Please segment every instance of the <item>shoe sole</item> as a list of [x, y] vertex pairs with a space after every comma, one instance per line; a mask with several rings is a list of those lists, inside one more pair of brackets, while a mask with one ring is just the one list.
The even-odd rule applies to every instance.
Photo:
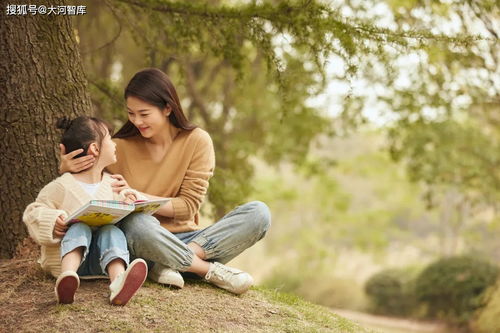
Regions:
[[72, 304], [74, 301], [76, 291], [79, 285], [78, 279], [74, 276], [66, 276], [61, 279], [56, 287], [56, 294], [59, 304]]
[[122, 287], [118, 294], [111, 300], [111, 304], [123, 306], [127, 304], [129, 300], [133, 297], [143, 284], [147, 276], [147, 265], [143, 262], [137, 262], [130, 267], [129, 266], [128, 272], [124, 279]]

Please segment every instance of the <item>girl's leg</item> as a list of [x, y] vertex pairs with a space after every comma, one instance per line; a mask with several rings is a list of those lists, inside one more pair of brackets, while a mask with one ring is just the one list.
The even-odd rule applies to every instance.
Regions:
[[240, 206], [229, 213], [216, 223], [200, 231], [176, 234], [179, 239], [188, 244], [188, 246], [197, 256], [206, 260], [227, 263], [232, 259], [264, 237], [271, 224], [270, 211], [265, 203], [257, 201], [253, 201]]
[[85, 247], [82, 246], [75, 249], [65, 254], [61, 261], [61, 272], [72, 271], [76, 272], [78, 269], [82, 261], [83, 256], [83, 252]]
[[125, 271], [126, 267], [122, 259], [113, 259], [107, 266], [107, 272], [111, 282], [115, 280], [117, 276]]
[[101, 272], [108, 275], [112, 281], [120, 274], [124, 272], [129, 262], [129, 253], [127, 247], [127, 242], [124, 233], [119, 228], [114, 225], [107, 225], [102, 227], [101, 227], [95, 231], [96, 248], [98, 249], [97, 257], [99, 261]]
[[58, 303], [67, 304], [73, 303], [75, 293], [79, 286], [79, 278], [76, 272], [88, 253], [88, 250], [91, 243], [92, 235], [90, 228], [84, 224], [76, 223], [69, 228], [61, 242], [61, 255], [62, 259], [61, 266], [61, 273], [56, 281], [55, 292]]
[[96, 230], [96, 244], [99, 251], [101, 270], [108, 273], [111, 281], [110, 287], [110, 303], [116, 305], [125, 305], [141, 287], [147, 276], [147, 265], [143, 259], [135, 259], [129, 266], [129, 253], [127, 249], [127, 242], [124, 234], [116, 225], [107, 225]]
[[89, 251], [92, 238], [92, 233], [90, 227], [82, 223], [74, 223], [67, 231], [61, 242], [61, 272], [69, 271], [77, 271], [80, 265], [85, 259]]

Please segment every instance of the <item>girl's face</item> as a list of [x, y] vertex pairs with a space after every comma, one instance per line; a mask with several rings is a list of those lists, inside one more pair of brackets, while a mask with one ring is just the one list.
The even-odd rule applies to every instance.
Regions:
[[106, 135], [103, 139], [101, 145], [101, 147], [99, 153], [98, 162], [104, 167], [116, 163], [117, 160], [116, 155], [116, 144], [112, 141], [111, 136], [108, 130], [106, 128]]
[[167, 114], [168, 115], [170, 111], [166, 108], [162, 110], [156, 106], [149, 104], [138, 98], [132, 96], [128, 96], [126, 101], [129, 121], [138, 129], [144, 138], [150, 138], [164, 131], [168, 124]]

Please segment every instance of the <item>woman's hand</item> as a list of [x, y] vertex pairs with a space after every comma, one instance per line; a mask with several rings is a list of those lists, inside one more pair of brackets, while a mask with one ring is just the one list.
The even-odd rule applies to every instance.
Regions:
[[59, 173], [62, 174], [65, 172], [77, 173], [92, 167], [95, 160], [94, 156], [90, 155], [85, 156], [75, 159], [73, 157], [83, 152], [83, 149], [78, 149], [67, 154], [66, 153], [66, 149], [64, 145], [60, 143], [60, 158]]
[[111, 177], [117, 180], [111, 184], [113, 192], [119, 193], [123, 190], [129, 188], [131, 188], [130, 187], [125, 179], [122, 175], [118, 174], [111, 175]]
[[68, 228], [68, 225], [64, 222], [63, 217], [64, 216], [59, 216], [56, 221], [55, 226], [54, 224], [53, 237], [56, 238], [63, 238]]

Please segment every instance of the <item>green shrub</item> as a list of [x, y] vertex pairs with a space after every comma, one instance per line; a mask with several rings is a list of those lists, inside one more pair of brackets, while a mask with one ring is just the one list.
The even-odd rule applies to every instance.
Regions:
[[427, 268], [423, 270], [416, 280], [415, 289], [417, 299], [422, 302], [427, 306], [427, 313], [430, 317], [443, 319], [453, 324], [464, 325], [470, 320], [473, 312], [483, 305], [483, 301], [481, 296], [485, 289], [495, 283], [498, 273], [497, 267], [483, 260], [469, 256], [457, 256], [441, 259], [430, 264]]
[[486, 305], [483, 309], [479, 310], [478, 314], [472, 325], [473, 331], [479, 333], [483, 333], [500, 332], [500, 281], [497, 281], [496, 287], [489, 288], [485, 294]]
[[365, 284], [365, 293], [370, 297], [373, 312], [380, 314], [403, 316], [410, 314], [416, 306], [413, 290], [412, 275], [410, 271], [406, 270], [387, 269], [377, 273], [370, 277]]

